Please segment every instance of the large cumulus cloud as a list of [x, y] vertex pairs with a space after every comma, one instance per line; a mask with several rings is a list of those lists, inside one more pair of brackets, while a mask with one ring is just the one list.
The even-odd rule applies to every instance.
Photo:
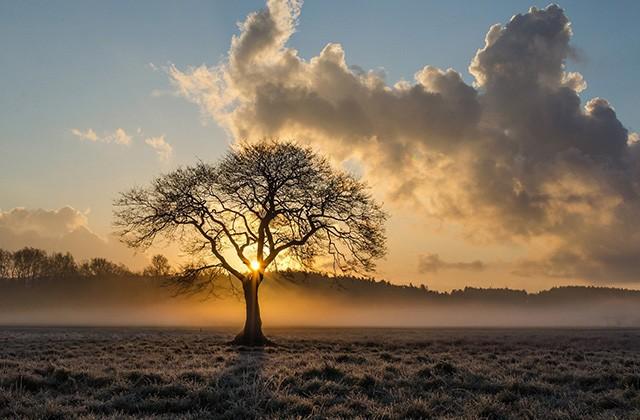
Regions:
[[265, 9], [249, 15], [232, 41], [227, 59], [213, 67], [202, 66], [183, 71], [173, 67], [168, 71], [179, 93], [197, 104], [236, 138], [291, 137], [315, 144], [338, 159], [359, 159], [367, 176], [383, 186], [391, 199], [414, 202], [423, 214], [462, 225], [468, 235], [477, 239], [547, 243], [548, 254], [536, 260], [521, 262], [514, 272], [613, 281], [640, 281], [640, 230], [634, 220], [639, 208], [638, 189], [639, 172], [637, 134], [629, 134], [606, 99], [596, 98], [583, 103], [579, 95], [587, 86], [580, 74], [565, 70], [566, 61], [576, 54], [571, 45], [571, 25], [562, 9], [553, 5], [514, 16], [507, 24], [490, 27], [483, 46], [472, 59], [469, 69], [476, 82], [468, 86], [457, 71], [426, 66], [415, 73], [415, 81], [388, 84], [383, 73], [348, 66], [342, 46], [330, 43], [316, 56], [306, 60], [286, 44], [296, 29], [301, 3], [270, 0]]

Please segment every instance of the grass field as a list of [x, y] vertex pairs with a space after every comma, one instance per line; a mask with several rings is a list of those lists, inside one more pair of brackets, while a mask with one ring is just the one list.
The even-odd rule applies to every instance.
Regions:
[[603, 418], [640, 418], [640, 330], [539, 330], [419, 329], [407, 330], [373, 329], [292, 329], [266, 330], [280, 345], [260, 350], [236, 348], [225, 345], [234, 331], [227, 330], [0, 328], [0, 418], [158, 418], [434, 418]]

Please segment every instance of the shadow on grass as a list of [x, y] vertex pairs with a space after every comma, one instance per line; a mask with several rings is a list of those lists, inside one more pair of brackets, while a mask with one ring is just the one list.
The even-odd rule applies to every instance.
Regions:
[[234, 357], [228, 360], [225, 366], [212, 383], [212, 388], [221, 390], [227, 399], [224, 404], [224, 412], [219, 411], [206, 413], [226, 418], [238, 419], [261, 418], [300, 418], [307, 417], [312, 414], [314, 409], [311, 401], [290, 389], [290, 381], [291, 367], [274, 366], [274, 362], [281, 356], [280, 352], [289, 350], [287, 346], [278, 345], [259, 348], [245, 347], [233, 347]]
[[209, 384], [209, 390], [223, 398], [218, 405], [222, 410], [216, 410], [216, 414], [233, 418], [253, 418], [261, 416], [269, 403], [273, 398], [272, 391], [269, 386], [269, 382], [264, 373], [265, 364], [269, 358], [264, 348], [232, 347], [227, 352], [232, 356], [227, 360], [225, 365], [219, 373]]
[[171, 375], [171, 366], [167, 366], [168, 375], [148, 372], [144, 373], [135, 371], [126, 375], [126, 385], [117, 390], [105, 403], [93, 407], [98, 414], [136, 416], [171, 415], [182, 418], [194, 418], [211, 417], [229, 419], [262, 417], [273, 398], [272, 382], [262, 373], [268, 356], [263, 349], [221, 346], [211, 357], [213, 366], [223, 362], [213, 373], [204, 373], [209, 369], [192, 370]]

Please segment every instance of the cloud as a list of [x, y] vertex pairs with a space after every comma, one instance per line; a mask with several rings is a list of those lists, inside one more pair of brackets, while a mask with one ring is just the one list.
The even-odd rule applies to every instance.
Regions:
[[172, 154], [173, 150], [172, 146], [166, 142], [164, 135], [156, 137], [151, 137], [146, 139], [145, 143], [155, 150], [157, 154], [160, 161], [165, 162], [169, 160]]
[[98, 136], [94, 130], [90, 128], [84, 131], [80, 129], [74, 128], [70, 132], [77, 137], [83, 140], [87, 140], [93, 142], [114, 143], [122, 145], [130, 145], [132, 141], [132, 136], [126, 133], [125, 129], [119, 128], [112, 132], [105, 132], [102, 136]]
[[110, 135], [106, 138], [106, 142], [113, 142], [117, 144], [125, 145], [129, 145], [131, 143], [132, 137], [126, 133], [124, 129], [120, 128], [117, 128], [114, 133]]
[[[133, 135], [129, 134], [122, 128], [118, 128], [111, 132], [105, 132], [102, 136], [98, 136], [94, 130], [90, 128], [84, 131], [74, 127], [70, 132], [75, 136], [83, 140], [87, 140], [93, 142], [111, 143], [128, 146], [132, 144], [133, 139]], [[164, 135], [154, 137], [145, 138], [145, 143], [155, 150], [160, 161], [165, 162], [169, 160], [173, 152], [173, 148], [170, 144], [166, 142]], [[136, 136], [141, 136], [143, 132], [142, 128], [136, 128]]]
[[640, 148], [637, 134], [629, 132], [617, 118], [614, 108], [603, 97], [581, 102], [587, 84], [581, 74], [566, 70], [567, 61], [575, 57], [570, 23], [563, 10], [554, 5], [515, 15], [507, 24], [489, 27], [483, 45], [471, 60], [469, 70], [475, 80], [473, 85], [466, 84], [458, 72], [426, 65], [415, 73], [414, 81], [389, 84], [381, 72], [348, 65], [341, 44], [327, 44], [318, 55], [306, 60], [286, 44], [296, 30], [301, 3], [270, 0], [265, 9], [249, 15], [233, 38], [227, 59], [212, 67], [201, 66], [184, 70], [171, 66], [168, 74], [178, 94], [197, 104], [205, 115], [210, 115], [236, 139], [283, 137], [310, 143], [339, 160], [358, 161], [365, 176], [384, 188], [391, 204], [412, 202], [421, 214], [461, 226], [467, 237], [477, 241], [518, 242], [544, 248], [542, 275], [575, 276], [597, 282], [640, 279], [640, 224], [634, 222], [640, 208]]
[[98, 141], [99, 139], [95, 131], [90, 128], [85, 131], [83, 131], [79, 129], [74, 128], [72, 129], [71, 130], [72, 134], [84, 140], [88, 140], [94, 142]]
[[16, 208], [5, 211], [0, 210], [0, 249], [14, 250], [27, 246], [36, 247], [50, 251], [65, 252], [69, 251], [79, 260], [87, 259], [95, 257], [104, 257], [114, 261], [124, 263], [134, 268], [138, 268], [144, 264], [146, 260], [142, 255], [135, 255], [113, 237], [103, 238], [91, 231], [88, 225], [88, 212], [81, 212], [69, 206], [54, 210]]
[[419, 256], [418, 265], [418, 273], [436, 273], [441, 270], [452, 270], [481, 271], [486, 268], [485, 264], [481, 261], [478, 260], [470, 262], [448, 262], [441, 259], [438, 254], [428, 254]]
[[38, 209], [30, 210], [23, 208], [17, 208], [4, 212], [0, 211], [0, 227], [9, 229], [16, 233], [34, 232], [40, 235], [49, 236], [59, 236], [74, 230], [78, 228], [87, 226], [87, 214], [74, 209], [68, 205], [57, 210], [50, 210]]

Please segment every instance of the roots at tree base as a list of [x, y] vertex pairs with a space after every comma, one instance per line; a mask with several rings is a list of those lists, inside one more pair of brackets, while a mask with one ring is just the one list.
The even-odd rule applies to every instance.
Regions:
[[247, 335], [245, 331], [241, 331], [229, 344], [236, 345], [253, 346], [257, 347], [262, 346], [273, 346], [276, 344], [267, 338], [260, 332], [257, 334], [248, 334]]

